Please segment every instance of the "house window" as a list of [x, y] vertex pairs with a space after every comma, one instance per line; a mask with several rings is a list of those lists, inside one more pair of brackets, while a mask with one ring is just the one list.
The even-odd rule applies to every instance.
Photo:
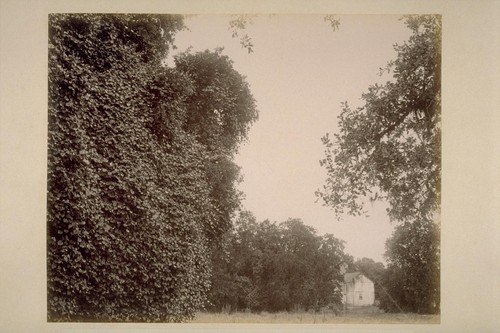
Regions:
[[359, 295], [359, 300], [362, 300], [363, 298], [362, 294]]

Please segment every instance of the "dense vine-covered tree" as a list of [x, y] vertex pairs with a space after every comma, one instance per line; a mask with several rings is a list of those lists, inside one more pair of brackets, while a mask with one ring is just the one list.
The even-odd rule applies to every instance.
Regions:
[[[205, 304], [211, 276], [210, 247], [228, 228], [227, 221], [219, 218], [221, 209], [227, 217], [231, 215], [238, 202], [234, 195], [224, 195], [217, 192], [233, 189], [239, 171], [228, 153], [223, 154], [224, 162], [220, 168], [210, 168], [211, 163], [220, 160], [220, 152], [201, 140], [189, 118], [205, 109], [192, 109], [192, 98], [200, 94], [195, 71], [188, 73], [182, 68], [166, 68], [162, 63], [172, 43], [175, 32], [183, 27], [182, 17], [167, 15], [52, 14], [49, 18], [49, 96], [47, 233], [48, 319], [52, 321], [71, 320], [110, 321], [179, 321], [190, 317]], [[222, 77], [210, 86], [216, 90], [218, 83], [223, 91], [217, 92], [217, 99], [244, 99], [251, 102], [247, 105], [240, 105], [239, 113], [248, 112], [252, 117], [241, 116], [231, 124], [237, 128], [246, 128], [256, 117], [253, 99], [244, 80], [224, 82], [227, 77]], [[217, 52], [207, 54], [215, 59], [205, 66], [222, 67], [237, 77], [229, 62]], [[246, 133], [224, 132], [220, 123], [211, 130], [226, 133], [227, 141], [240, 141]], [[223, 90], [224, 84], [230, 84], [234, 91]], [[204, 98], [213, 98], [208, 91]]]
[[362, 96], [365, 105], [352, 110], [346, 102], [339, 117], [339, 133], [334, 135], [333, 141], [328, 134], [321, 139], [326, 147], [326, 157], [320, 162], [327, 170], [328, 178], [322, 191], [317, 192], [318, 196], [339, 215], [345, 212], [356, 215], [364, 212], [364, 206], [367, 200], [386, 200], [390, 205], [388, 212], [391, 219], [398, 221], [432, 220], [440, 202], [441, 146], [440, 118], [441, 102], [441, 22], [439, 15], [406, 16], [406, 24], [413, 33], [409, 39], [401, 45], [395, 45], [397, 59], [388, 63], [385, 71], [392, 73], [393, 79], [382, 85], [376, 84], [370, 87]]

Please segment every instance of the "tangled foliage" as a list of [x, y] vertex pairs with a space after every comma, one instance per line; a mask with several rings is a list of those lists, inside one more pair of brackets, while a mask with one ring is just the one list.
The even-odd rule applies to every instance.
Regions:
[[[182, 17], [166, 15], [125, 15], [55, 14], [49, 16], [49, 93], [47, 239], [48, 321], [180, 321], [190, 317], [205, 304], [211, 276], [209, 243], [219, 238], [228, 228], [227, 222], [218, 218], [222, 207], [228, 219], [238, 202], [233, 183], [240, 177], [228, 151], [220, 148], [216, 154], [186, 126], [192, 96], [197, 93], [192, 73], [162, 66], [162, 62], [172, 44], [175, 32], [183, 28]], [[219, 177], [226, 178], [227, 197], [213, 196], [216, 191], [212, 165], [214, 159], [224, 158], [231, 167], [218, 168]], [[240, 90], [248, 102], [242, 109], [256, 116], [253, 98], [248, 90]], [[234, 135], [233, 140], [240, 141], [244, 135]], [[226, 70], [235, 72], [226, 60]]]

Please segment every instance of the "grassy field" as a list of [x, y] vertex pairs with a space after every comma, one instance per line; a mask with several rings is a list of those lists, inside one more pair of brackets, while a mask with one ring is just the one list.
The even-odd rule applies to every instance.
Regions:
[[364, 307], [366, 308], [351, 309], [343, 312], [336, 315], [330, 312], [318, 313], [309, 312], [291, 313], [286, 312], [272, 313], [263, 312], [261, 313], [236, 312], [230, 313], [214, 313], [202, 312], [198, 313], [192, 323], [283, 323], [290, 324], [294, 323], [303, 324], [402, 324], [440, 324], [440, 315], [402, 314], [384, 313], [375, 307]]

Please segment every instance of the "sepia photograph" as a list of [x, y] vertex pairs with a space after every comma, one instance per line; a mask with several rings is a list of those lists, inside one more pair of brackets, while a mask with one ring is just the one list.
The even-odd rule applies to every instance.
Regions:
[[500, 241], [499, 206], [500, 117], [495, 110], [500, 101], [500, 44], [498, 39], [500, 3], [491, 1], [289, 0], [248, 1], [192, 0], [111, 1], [0, 0], [0, 332], [37, 332], [249, 332], [496, 332], [500, 307]]
[[440, 308], [441, 58], [441, 15], [240, 15], [100, 14], [64, 14], [49, 14], [48, 77], [47, 276], [47, 321], [139, 322], [439, 323]]

